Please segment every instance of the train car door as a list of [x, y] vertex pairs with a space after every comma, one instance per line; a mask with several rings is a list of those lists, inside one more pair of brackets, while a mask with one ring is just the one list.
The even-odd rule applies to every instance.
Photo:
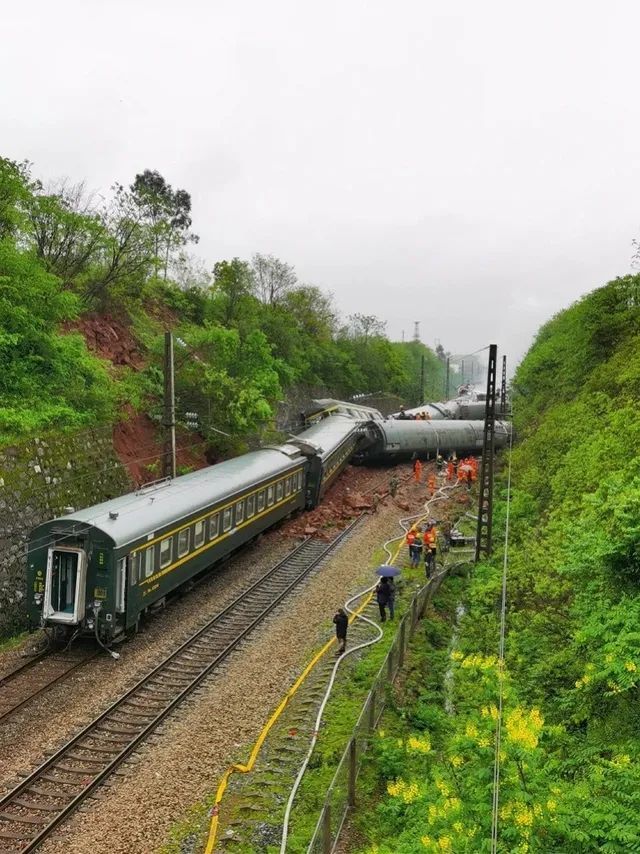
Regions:
[[48, 550], [47, 571], [46, 575], [43, 612], [45, 618], [53, 622], [77, 624], [84, 618], [85, 610], [86, 554], [82, 548], [55, 547]]
[[126, 598], [128, 570], [128, 558], [125, 556], [116, 561], [116, 573], [115, 610], [117, 614], [124, 614], [126, 611]]

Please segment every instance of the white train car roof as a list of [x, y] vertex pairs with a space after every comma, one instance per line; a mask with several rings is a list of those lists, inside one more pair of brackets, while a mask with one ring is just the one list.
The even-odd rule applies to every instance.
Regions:
[[343, 441], [357, 431], [371, 419], [359, 419], [346, 415], [335, 414], [324, 418], [303, 431], [296, 437], [291, 439], [292, 442], [308, 443], [313, 448], [317, 448], [319, 454], [322, 459], [326, 459]]
[[48, 529], [54, 524], [68, 523], [69, 529], [98, 529], [110, 538], [116, 547], [124, 546], [155, 534], [155, 532], [189, 517], [266, 479], [286, 472], [296, 464], [304, 461], [299, 448], [293, 445], [286, 444], [263, 449], [145, 488], [59, 518], [44, 524]]
[[382, 420], [383, 416], [378, 409], [361, 404], [354, 401], [342, 401], [335, 399], [313, 399], [313, 406], [307, 410], [306, 417], [310, 421], [317, 417], [324, 417], [336, 415], [341, 415], [357, 419], [368, 418], [371, 420]]

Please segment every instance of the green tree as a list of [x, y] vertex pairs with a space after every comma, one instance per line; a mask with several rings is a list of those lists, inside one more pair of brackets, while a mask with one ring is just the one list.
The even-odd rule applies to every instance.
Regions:
[[221, 322], [228, 327], [235, 325], [239, 321], [242, 310], [247, 308], [249, 298], [254, 294], [254, 281], [249, 265], [236, 257], [230, 261], [222, 261], [215, 264], [213, 272], [214, 278], [212, 289], [221, 306]]
[[27, 210], [37, 183], [32, 181], [30, 173], [30, 164], [26, 161], [19, 163], [10, 159], [0, 157], [0, 239], [15, 236], [23, 227], [26, 220]]
[[297, 279], [294, 268], [271, 255], [266, 255], [255, 253], [251, 261], [251, 269], [255, 285], [255, 291], [259, 299], [267, 305], [274, 305], [281, 301], [285, 295], [297, 285]]
[[104, 225], [93, 203], [93, 199], [87, 195], [82, 184], [71, 186], [63, 184], [56, 189], [47, 193], [39, 192], [32, 197], [28, 211], [30, 234], [36, 253], [47, 270], [58, 276], [66, 283], [74, 283], [98, 258], [107, 238]]
[[134, 181], [129, 188], [134, 202], [139, 209], [142, 220], [148, 224], [152, 237], [154, 249], [154, 267], [156, 277], [161, 265], [166, 280], [170, 256], [173, 252], [183, 247], [189, 242], [197, 243], [200, 237], [190, 231], [192, 223], [190, 194], [186, 190], [173, 188], [158, 171], [148, 169], [136, 175]]

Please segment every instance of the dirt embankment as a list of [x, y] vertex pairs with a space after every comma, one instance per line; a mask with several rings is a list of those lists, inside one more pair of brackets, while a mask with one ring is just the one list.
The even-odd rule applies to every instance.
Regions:
[[[123, 407], [121, 419], [113, 428], [113, 445], [118, 458], [127, 469], [133, 484], [140, 485], [162, 477], [163, 441], [161, 428], [146, 413], [137, 413], [130, 404]], [[127, 367], [134, 371], [141, 371], [147, 366], [147, 360], [144, 349], [136, 339], [130, 325], [110, 314], [89, 313], [67, 325], [65, 330], [81, 332], [89, 349], [93, 354], [117, 367]], [[176, 437], [177, 451], [176, 458], [178, 471], [199, 469], [209, 464], [205, 455], [206, 443], [199, 434], [178, 429]], [[161, 315], [156, 311], [149, 312], [168, 327], [176, 325], [176, 317], [167, 311]]]
[[82, 333], [88, 348], [93, 354], [118, 366], [127, 366], [135, 370], [141, 370], [145, 365], [145, 359], [142, 349], [132, 333], [131, 328], [122, 321], [109, 314], [103, 315], [91, 313], [82, 316], [65, 327], [68, 332], [75, 331]]
[[[159, 428], [149, 416], [143, 413], [135, 413], [131, 407], [125, 407], [124, 418], [114, 426], [113, 435], [114, 449], [120, 460], [127, 468], [134, 483], [139, 485], [162, 478], [162, 463], [164, 448]], [[184, 473], [186, 469], [195, 470], [209, 465], [205, 454], [207, 442], [198, 434], [177, 428], [176, 433], [176, 461], [178, 474]]]

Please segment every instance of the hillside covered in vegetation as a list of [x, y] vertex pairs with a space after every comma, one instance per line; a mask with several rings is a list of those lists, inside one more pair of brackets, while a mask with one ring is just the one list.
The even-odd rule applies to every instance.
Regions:
[[[498, 821], [499, 852], [627, 852], [640, 850], [640, 433], [640, 275], [615, 280], [557, 315], [542, 328], [513, 380], [514, 413], [518, 442], [512, 454], [512, 491], [507, 580], [506, 637]], [[477, 566], [466, 585], [456, 578], [446, 584], [412, 657], [411, 669], [376, 745], [373, 807], [357, 823], [377, 853], [491, 851], [492, 800], [499, 675], [498, 658], [503, 557], [499, 542], [492, 562]], [[506, 465], [503, 471], [498, 521], [505, 530]]]
[[[422, 343], [391, 343], [380, 320], [364, 313], [341, 319], [329, 294], [299, 281], [292, 266], [268, 255], [256, 254], [249, 260], [234, 258], [217, 262], [210, 271], [186, 250], [199, 239], [192, 230], [191, 199], [187, 191], [172, 188], [159, 173], [148, 170], [136, 175], [130, 186], [115, 184], [108, 200], [88, 193], [82, 184], [61, 183], [46, 187], [32, 176], [30, 164], [0, 159], [0, 429], [3, 443], [55, 428], [73, 429], [118, 421], [123, 412], [147, 412], [159, 421], [162, 392], [163, 329], [171, 328], [176, 334], [176, 386], [179, 418], [192, 411], [199, 413], [199, 428], [219, 449], [230, 453], [271, 427], [278, 402], [326, 390], [343, 397], [367, 393], [393, 393], [412, 403], [418, 403], [421, 356], [426, 358], [426, 396], [440, 400], [443, 393], [444, 362]], [[134, 357], [118, 358], [91, 338], [87, 331], [99, 332], [101, 323], [120, 345], [125, 338]]]

